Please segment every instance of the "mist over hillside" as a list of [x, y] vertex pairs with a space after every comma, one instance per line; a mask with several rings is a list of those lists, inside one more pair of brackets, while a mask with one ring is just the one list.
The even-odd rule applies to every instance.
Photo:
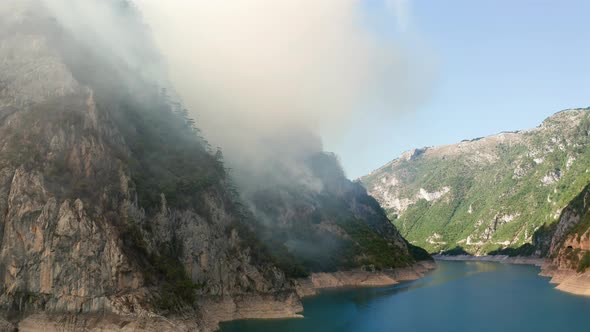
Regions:
[[[260, 169], [262, 178], [274, 168], [264, 166], [283, 163], [282, 169], [292, 169], [291, 180], [306, 182], [305, 175], [310, 173], [301, 162], [302, 155], [312, 155], [322, 150], [321, 137], [339, 137], [353, 124], [354, 118], [377, 112], [393, 122], [398, 113], [412, 109], [428, 95], [432, 78], [426, 55], [414, 56], [413, 50], [400, 42], [380, 38], [363, 15], [363, 2], [355, 0], [289, 1], [240, 0], [229, 4], [221, 2], [195, 1], [184, 3], [138, 0], [137, 4], [153, 31], [158, 45], [168, 61], [171, 79], [197, 119], [203, 131], [213, 145], [222, 147], [238, 181], [251, 179]], [[402, 9], [391, 6], [390, 17], [395, 20]], [[377, 103], [384, 105], [378, 111], [366, 105]]]
[[[418, 278], [426, 269], [417, 261], [432, 259], [425, 251], [409, 244], [389, 221], [378, 203], [358, 184], [347, 180], [336, 156], [323, 151], [317, 131], [306, 123], [285, 118], [284, 123], [270, 117], [258, 126], [254, 119], [242, 127], [238, 110], [216, 113], [232, 95], [211, 99], [221, 102], [192, 104], [174, 87], [178, 84], [170, 73], [170, 60], [153, 38], [154, 31], [138, 3], [122, 0], [11, 0], [0, 3], [0, 206], [5, 212], [0, 220], [0, 324], [37, 330], [45, 326], [55, 328], [120, 326], [151, 329], [214, 330], [220, 321], [242, 318], [293, 317], [301, 308], [301, 298], [327, 286], [313, 284], [314, 273], [329, 273], [331, 285], [394, 284], [399, 277]], [[196, 81], [184, 94], [207, 99], [213, 95]], [[227, 127], [200, 129], [215, 113]], [[271, 109], [278, 105], [265, 104], [261, 93], [258, 108]], [[255, 105], [235, 99], [235, 103], [253, 111]], [[234, 145], [207, 141], [227, 137]], [[194, 75], [208, 82], [216, 77]]]

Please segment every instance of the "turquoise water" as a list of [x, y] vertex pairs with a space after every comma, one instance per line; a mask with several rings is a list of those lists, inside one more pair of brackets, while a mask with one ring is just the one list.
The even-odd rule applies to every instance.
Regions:
[[392, 331], [415, 332], [438, 331], [443, 332], [532, 331], [537, 332], [590, 331], [590, 298], [567, 294], [556, 290], [548, 283], [549, 279], [537, 276], [539, 269], [535, 267], [484, 262], [439, 262], [439, 268], [420, 280], [383, 288], [370, 288], [326, 291], [317, 296], [304, 299], [304, 318], [279, 320], [251, 320], [223, 323], [221, 332], [337, 332], [367, 332]]

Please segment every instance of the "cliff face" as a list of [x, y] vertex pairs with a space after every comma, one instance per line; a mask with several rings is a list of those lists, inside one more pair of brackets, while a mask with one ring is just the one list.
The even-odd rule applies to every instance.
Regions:
[[567, 292], [583, 295], [590, 295], [590, 184], [566, 207], [562, 213], [559, 221], [554, 228], [553, 235], [547, 252], [547, 256], [550, 262], [543, 270], [543, 274], [553, 277], [552, 282], [558, 284], [557, 288]]
[[[86, 313], [106, 311], [121, 314], [148, 312], [161, 313], [192, 307], [202, 298], [233, 296], [241, 294], [281, 294], [292, 289], [283, 272], [273, 265], [267, 254], [252, 252], [240, 239], [247, 231], [238, 232], [236, 225], [242, 218], [240, 208], [236, 204], [222, 163], [215, 154], [208, 151], [189, 121], [181, 116], [162, 92], [117, 63], [102, 59], [70, 35], [39, 8], [43, 4], [32, 1], [3, 3], [0, 49], [0, 201], [0, 288], [0, 307], [10, 316], [19, 316], [36, 311]], [[73, 50], [85, 55], [83, 64], [79, 56], [73, 57]]]
[[414, 244], [422, 246], [432, 252], [445, 251], [459, 246], [471, 254], [484, 254], [498, 249], [513, 248], [535, 241], [543, 241], [543, 237], [532, 238], [536, 232], [556, 222], [562, 210], [590, 180], [587, 166], [590, 160], [590, 146], [588, 139], [590, 113], [587, 108], [559, 112], [547, 119], [536, 129], [518, 132], [508, 132], [451, 145], [418, 149], [405, 153], [400, 157], [361, 179], [370, 194], [380, 202], [403, 235]]
[[[21, 321], [20, 330], [93, 328], [162, 330], [171, 328], [165, 316], [183, 320], [175, 327], [187, 330], [214, 328], [219, 320], [294, 316], [302, 308], [293, 278], [316, 272], [355, 269], [375, 270], [411, 265], [419, 259], [430, 259], [426, 253], [408, 244], [386, 218], [380, 207], [360, 186], [345, 179], [332, 155], [318, 154], [307, 161], [314, 178], [323, 184], [316, 190], [294, 186], [266, 189], [246, 194], [247, 205], [243, 207], [225, 169], [220, 151], [211, 151], [186, 112], [151, 75], [161, 65], [145, 31], [145, 39], [137, 40], [133, 51], [141, 55], [142, 63], [129, 63], [116, 54], [111, 54], [68, 30], [37, 0], [6, 0], [0, 6], [0, 212], [0, 311], [8, 320]], [[146, 29], [125, 1], [109, 0], [133, 29]]]

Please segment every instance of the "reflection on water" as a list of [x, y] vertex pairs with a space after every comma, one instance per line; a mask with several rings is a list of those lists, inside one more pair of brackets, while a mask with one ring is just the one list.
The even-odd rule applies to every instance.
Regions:
[[[467, 261], [458, 263], [465, 265], [465, 269], [459, 269], [446, 263], [440, 264], [436, 272], [428, 275], [424, 278], [411, 282], [407, 282], [386, 288], [380, 288], [376, 289], [372, 292], [360, 292], [354, 298], [354, 302], [360, 306], [376, 298], [386, 296], [391, 296], [400, 293], [414, 290], [419, 288], [430, 287], [450, 282], [450, 281], [474, 275], [480, 273], [495, 271], [502, 267], [500, 264], [492, 262]], [[339, 290], [331, 290], [334, 292], [339, 292]]]
[[223, 323], [221, 332], [262, 332], [266, 331], [281, 332], [341, 332], [406, 331], [410, 332], [453, 331], [457, 332], [472, 331], [494, 332], [499, 331], [519, 331], [551, 332], [573, 330], [590, 331], [590, 326], [586, 317], [590, 317], [590, 298], [574, 296], [554, 290], [546, 278], [538, 277], [538, 268], [531, 266], [506, 265], [492, 262], [439, 262], [439, 268], [422, 279], [382, 288], [364, 288], [326, 291], [317, 296], [304, 299], [304, 318], [285, 320], [251, 320]]
[[488, 272], [496, 270], [500, 267], [503, 266], [494, 262], [490, 262], [472, 261], [468, 261], [463, 263], [467, 266], [470, 267], [474, 266], [476, 269], [475, 273], [482, 272]]

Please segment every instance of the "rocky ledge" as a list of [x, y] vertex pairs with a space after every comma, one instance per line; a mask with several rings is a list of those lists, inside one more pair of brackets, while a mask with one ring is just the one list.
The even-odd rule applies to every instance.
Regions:
[[590, 272], [580, 273], [573, 270], [557, 269], [554, 265], [546, 264], [543, 268], [540, 274], [542, 276], [551, 277], [550, 283], [557, 285], [556, 289], [572, 294], [586, 296], [590, 296]]
[[394, 285], [400, 282], [415, 280], [423, 277], [425, 273], [436, 268], [436, 263], [433, 261], [424, 261], [416, 263], [413, 267], [386, 270], [377, 272], [357, 271], [351, 271], [327, 273], [314, 273], [308, 278], [297, 280], [297, 292], [300, 297], [311, 296], [316, 294], [320, 290], [328, 288], [351, 287], [373, 287]]

